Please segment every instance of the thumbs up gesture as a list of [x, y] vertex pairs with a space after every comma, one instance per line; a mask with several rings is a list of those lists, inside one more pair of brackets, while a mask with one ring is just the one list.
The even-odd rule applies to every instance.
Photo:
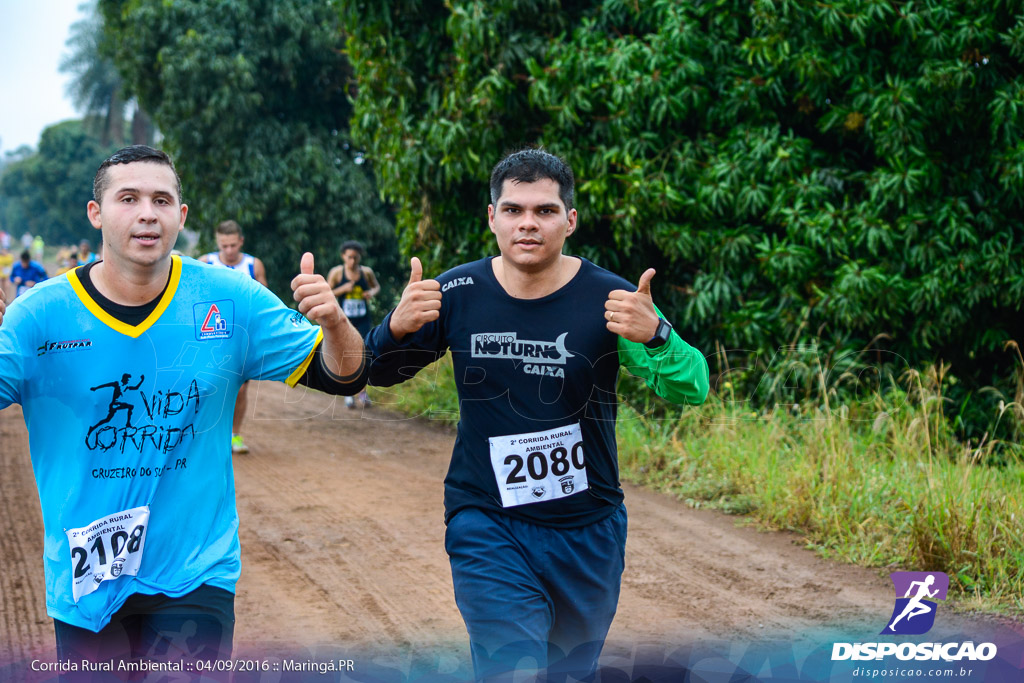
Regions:
[[302, 255], [300, 263], [300, 274], [294, 277], [291, 283], [293, 298], [298, 304], [298, 310], [310, 320], [316, 322], [325, 328], [331, 328], [341, 323], [347, 323], [347, 319], [344, 315], [327, 282], [322, 275], [316, 274], [314, 270], [314, 258], [312, 253], [307, 252]]
[[2, 286], [0, 286], [0, 325], [2, 325], [3, 317], [5, 310], [5, 304], [6, 296]]
[[399, 304], [391, 315], [389, 326], [391, 333], [396, 340], [401, 341], [406, 335], [415, 333], [426, 324], [439, 319], [442, 297], [440, 282], [434, 279], [422, 280], [422, 265], [418, 257], [413, 257], [410, 262], [411, 273], [409, 282], [404, 290]]
[[644, 343], [652, 339], [657, 331], [659, 319], [654, 307], [650, 291], [650, 283], [655, 273], [654, 268], [649, 268], [641, 276], [636, 291], [618, 290], [611, 291], [605, 303], [606, 328], [610, 331], [634, 342]]

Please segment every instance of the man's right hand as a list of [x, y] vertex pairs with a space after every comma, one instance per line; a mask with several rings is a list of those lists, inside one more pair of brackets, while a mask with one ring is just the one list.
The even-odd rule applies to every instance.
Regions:
[[407, 335], [415, 333], [428, 323], [437, 320], [440, 315], [442, 296], [440, 283], [435, 279], [422, 280], [422, 264], [416, 256], [410, 260], [411, 273], [410, 280], [403, 292], [400, 302], [390, 317], [389, 329], [395, 340], [400, 341]]
[[2, 325], [5, 308], [5, 294], [4, 289], [2, 285], [0, 285], [0, 325]]

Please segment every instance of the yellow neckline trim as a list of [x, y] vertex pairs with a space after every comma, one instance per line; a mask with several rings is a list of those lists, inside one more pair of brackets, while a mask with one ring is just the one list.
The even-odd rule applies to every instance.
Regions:
[[173, 298], [180, 281], [182, 266], [181, 259], [176, 255], [171, 256], [171, 275], [166, 289], [156, 307], [146, 319], [136, 326], [129, 325], [115, 318], [108, 313], [90, 297], [77, 275], [78, 267], [66, 273], [68, 279], [74, 291], [86, 308], [98, 319], [112, 329], [132, 338], [137, 338], [147, 331], [160, 317], [168, 307]]

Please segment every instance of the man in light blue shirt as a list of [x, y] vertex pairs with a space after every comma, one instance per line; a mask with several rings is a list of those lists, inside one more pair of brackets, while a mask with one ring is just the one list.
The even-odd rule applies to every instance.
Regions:
[[[91, 223], [102, 232], [104, 258], [38, 285], [0, 312], [0, 409], [17, 402], [23, 407], [45, 529], [44, 560], [48, 614], [54, 618], [59, 658], [70, 661], [157, 658], [206, 660], [230, 657], [234, 618], [233, 591], [240, 572], [238, 525], [229, 444], [233, 402], [239, 386], [248, 379], [273, 379], [343, 394], [359, 392], [366, 380], [361, 338], [341, 311], [324, 278], [314, 274], [312, 254], [305, 254], [292, 285], [299, 312], [290, 309], [259, 283], [170, 253], [187, 215], [174, 165], [165, 153], [142, 145], [121, 149], [99, 167], [87, 213]], [[187, 629], [192, 631], [190, 652], [167, 652], [167, 644]]]

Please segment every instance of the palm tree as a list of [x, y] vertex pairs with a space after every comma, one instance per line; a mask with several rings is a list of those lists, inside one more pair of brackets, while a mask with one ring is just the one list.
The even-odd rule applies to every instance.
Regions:
[[104, 34], [102, 17], [98, 11], [95, 0], [90, 0], [79, 5], [79, 10], [86, 16], [73, 24], [66, 45], [71, 51], [61, 60], [60, 72], [72, 74], [74, 78], [68, 85], [67, 91], [77, 109], [84, 114], [86, 124], [100, 139], [103, 145], [122, 145], [128, 141], [124, 121], [125, 108], [129, 104], [135, 104], [130, 134], [132, 144], [151, 144], [155, 136], [154, 128], [148, 115], [133, 101], [126, 101], [123, 81], [112, 60], [104, 54], [102, 42]]

